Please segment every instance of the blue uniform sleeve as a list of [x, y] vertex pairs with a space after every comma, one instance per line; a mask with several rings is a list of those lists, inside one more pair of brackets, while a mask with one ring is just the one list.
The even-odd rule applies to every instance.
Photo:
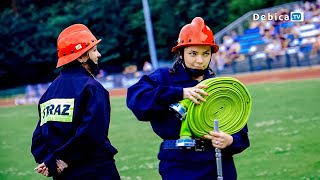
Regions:
[[183, 99], [183, 87], [177, 87], [173, 86], [165, 85], [161, 81], [161, 77], [162, 78], [160, 74], [154, 74], [150, 76], [144, 75], [137, 83], [132, 86], [128, 88], [127, 97], [127, 106], [135, 115], [140, 121], [150, 121], [150, 119], [155, 112], [167, 111], [170, 104], [175, 103]]
[[41, 163], [43, 163], [46, 158], [47, 154], [47, 148], [45, 140], [43, 136], [42, 135], [40, 124], [40, 121], [39, 121], [33, 134], [32, 139], [31, 152], [33, 155], [36, 162], [40, 164]]
[[250, 144], [248, 136], [248, 131], [247, 124], [245, 127], [238, 132], [232, 135], [233, 139], [233, 143], [222, 151], [222, 152], [231, 156], [235, 154], [241, 153], [243, 151], [250, 146]]
[[[56, 159], [61, 159], [65, 161], [69, 166], [73, 165], [79, 158], [87, 158], [85, 157], [79, 157], [77, 151], [85, 149], [89, 152], [95, 152], [91, 150], [93, 150], [98, 146], [105, 143], [105, 135], [106, 137], [110, 119], [110, 107], [109, 98], [102, 90], [98, 89], [94, 87], [88, 87], [85, 95], [87, 100], [86, 105], [85, 112], [83, 113], [82, 122], [78, 127], [74, 136], [67, 142], [62, 146], [54, 151], [48, 159], [44, 162], [48, 167], [50, 172], [56, 173], [55, 163], [56, 165]], [[113, 155], [117, 152], [109, 152]]]

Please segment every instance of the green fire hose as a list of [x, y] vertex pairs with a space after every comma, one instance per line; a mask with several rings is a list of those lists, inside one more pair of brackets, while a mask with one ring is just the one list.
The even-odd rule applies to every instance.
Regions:
[[219, 77], [217, 78], [212, 78], [204, 80], [199, 84], [204, 84], [208, 86], [208, 88], [204, 89], [209, 95], [203, 98], [206, 99], [206, 102], [201, 102], [201, 105], [197, 105], [188, 99], [183, 100], [178, 103], [187, 111], [185, 120], [183, 120], [180, 132], [181, 139], [188, 139], [192, 137], [201, 137], [214, 129], [213, 127], [215, 118], [219, 120], [219, 129], [224, 132], [230, 135], [236, 133], [242, 129], [246, 124], [250, 114], [252, 105], [252, 100], [250, 95], [248, 91], [244, 85], [238, 80], [234, 78], [230, 77]]

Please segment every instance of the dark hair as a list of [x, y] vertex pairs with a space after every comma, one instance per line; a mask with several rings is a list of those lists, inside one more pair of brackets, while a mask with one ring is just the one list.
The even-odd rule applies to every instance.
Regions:
[[77, 66], [81, 66], [82, 65], [81, 62], [80, 63], [77, 59], [72, 61], [71, 62], [66, 64], [62, 66], [64, 69], [69, 69]]
[[[183, 52], [184, 48], [181, 48], [175, 53], [174, 58], [175, 60], [173, 65], [172, 68], [169, 69], [169, 73], [172, 74], [176, 73], [176, 68], [180, 65], [184, 65], [184, 61]], [[215, 76], [216, 74], [210, 67], [210, 62], [208, 65], [208, 69], [210, 73], [211, 76]], [[211, 48], [211, 52], [212, 52], [213, 52], [213, 48]], [[182, 56], [182, 58], [179, 57]], [[210, 53], [212, 54], [214, 53], [212, 53]]]
[[180, 58], [180, 56], [183, 56], [182, 50], [181, 49], [177, 51], [174, 56], [174, 60], [175, 60], [173, 64], [172, 68], [169, 69], [169, 73], [173, 74], [176, 73], [176, 69], [179, 65], [183, 65], [183, 58]]

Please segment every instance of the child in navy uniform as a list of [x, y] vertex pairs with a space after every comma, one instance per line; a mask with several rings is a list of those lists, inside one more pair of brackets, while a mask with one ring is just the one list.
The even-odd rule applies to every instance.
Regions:
[[191, 23], [184, 26], [180, 32], [177, 45], [171, 50], [178, 56], [172, 68], [161, 68], [157, 70], [149, 75], [145, 75], [135, 84], [128, 89], [127, 96], [127, 104], [139, 121], [150, 121], [154, 132], [163, 139], [158, 156], [160, 161], [159, 168], [159, 172], [163, 180], [173, 180], [177, 179], [192, 180], [196, 180], [217, 179], [217, 169], [215, 159], [215, 148], [222, 149], [222, 166], [224, 179], [228, 180], [232, 180], [237, 178], [236, 170], [233, 159], [233, 155], [241, 152], [245, 149], [249, 147], [249, 142], [246, 125], [239, 133], [229, 135], [223, 132], [217, 132], [211, 131], [200, 140], [204, 147], [204, 151], [200, 152], [175, 146], [175, 141], [180, 138], [179, 136], [181, 125], [181, 120], [174, 115], [169, 109], [170, 105], [184, 99], [189, 99], [198, 105], [206, 100], [202, 97], [208, 94], [201, 88], [207, 88], [206, 85], [197, 85], [201, 81], [213, 77], [214, 73], [209, 67], [212, 54], [217, 52], [219, 48], [214, 41], [214, 36], [209, 27], [205, 25], [204, 20], [199, 17], [195, 17]]
[[55, 179], [69, 179], [115, 180], [120, 179], [118, 172], [115, 165], [114, 156], [118, 151], [111, 144], [108, 138], [108, 134], [110, 119], [110, 107], [109, 94], [100, 83], [96, 81], [94, 76], [98, 71], [98, 59], [101, 55], [97, 49], [97, 44], [102, 40], [97, 40], [91, 32], [85, 25], [79, 24], [75, 24], [64, 29], [60, 34], [57, 41], [59, 59], [56, 67], [62, 67], [60, 75], [55, 79], [47, 90], [40, 99], [38, 107], [39, 115], [39, 121], [33, 134], [31, 150], [36, 162], [41, 164], [34, 169], [38, 172], [46, 176], [51, 176]]

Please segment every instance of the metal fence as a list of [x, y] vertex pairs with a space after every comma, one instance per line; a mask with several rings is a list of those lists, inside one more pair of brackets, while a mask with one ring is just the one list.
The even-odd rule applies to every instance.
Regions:
[[287, 49], [284, 55], [278, 56], [274, 59], [270, 59], [265, 52], [260, 52], [253, 54], [247, 54], [244, 60], [238, 61], [233, 62], [232, 65], [224, 67], [223, 69], [219, 69], [215, 67], [212, 67], [218, 76], [219, 75], [234, 74], [239, 73], [252, 72], [264, 70], [270, 70], [282, 68], [300, 67], [307, 66], [312, 66], [320, 64], [320, 53], [319, 51], [311, 55], [311, 51], [301, 51], [300, 49], [306, 48], [310, 48], [310, 46], [301, 46], [299, 47], [293, 47]]

